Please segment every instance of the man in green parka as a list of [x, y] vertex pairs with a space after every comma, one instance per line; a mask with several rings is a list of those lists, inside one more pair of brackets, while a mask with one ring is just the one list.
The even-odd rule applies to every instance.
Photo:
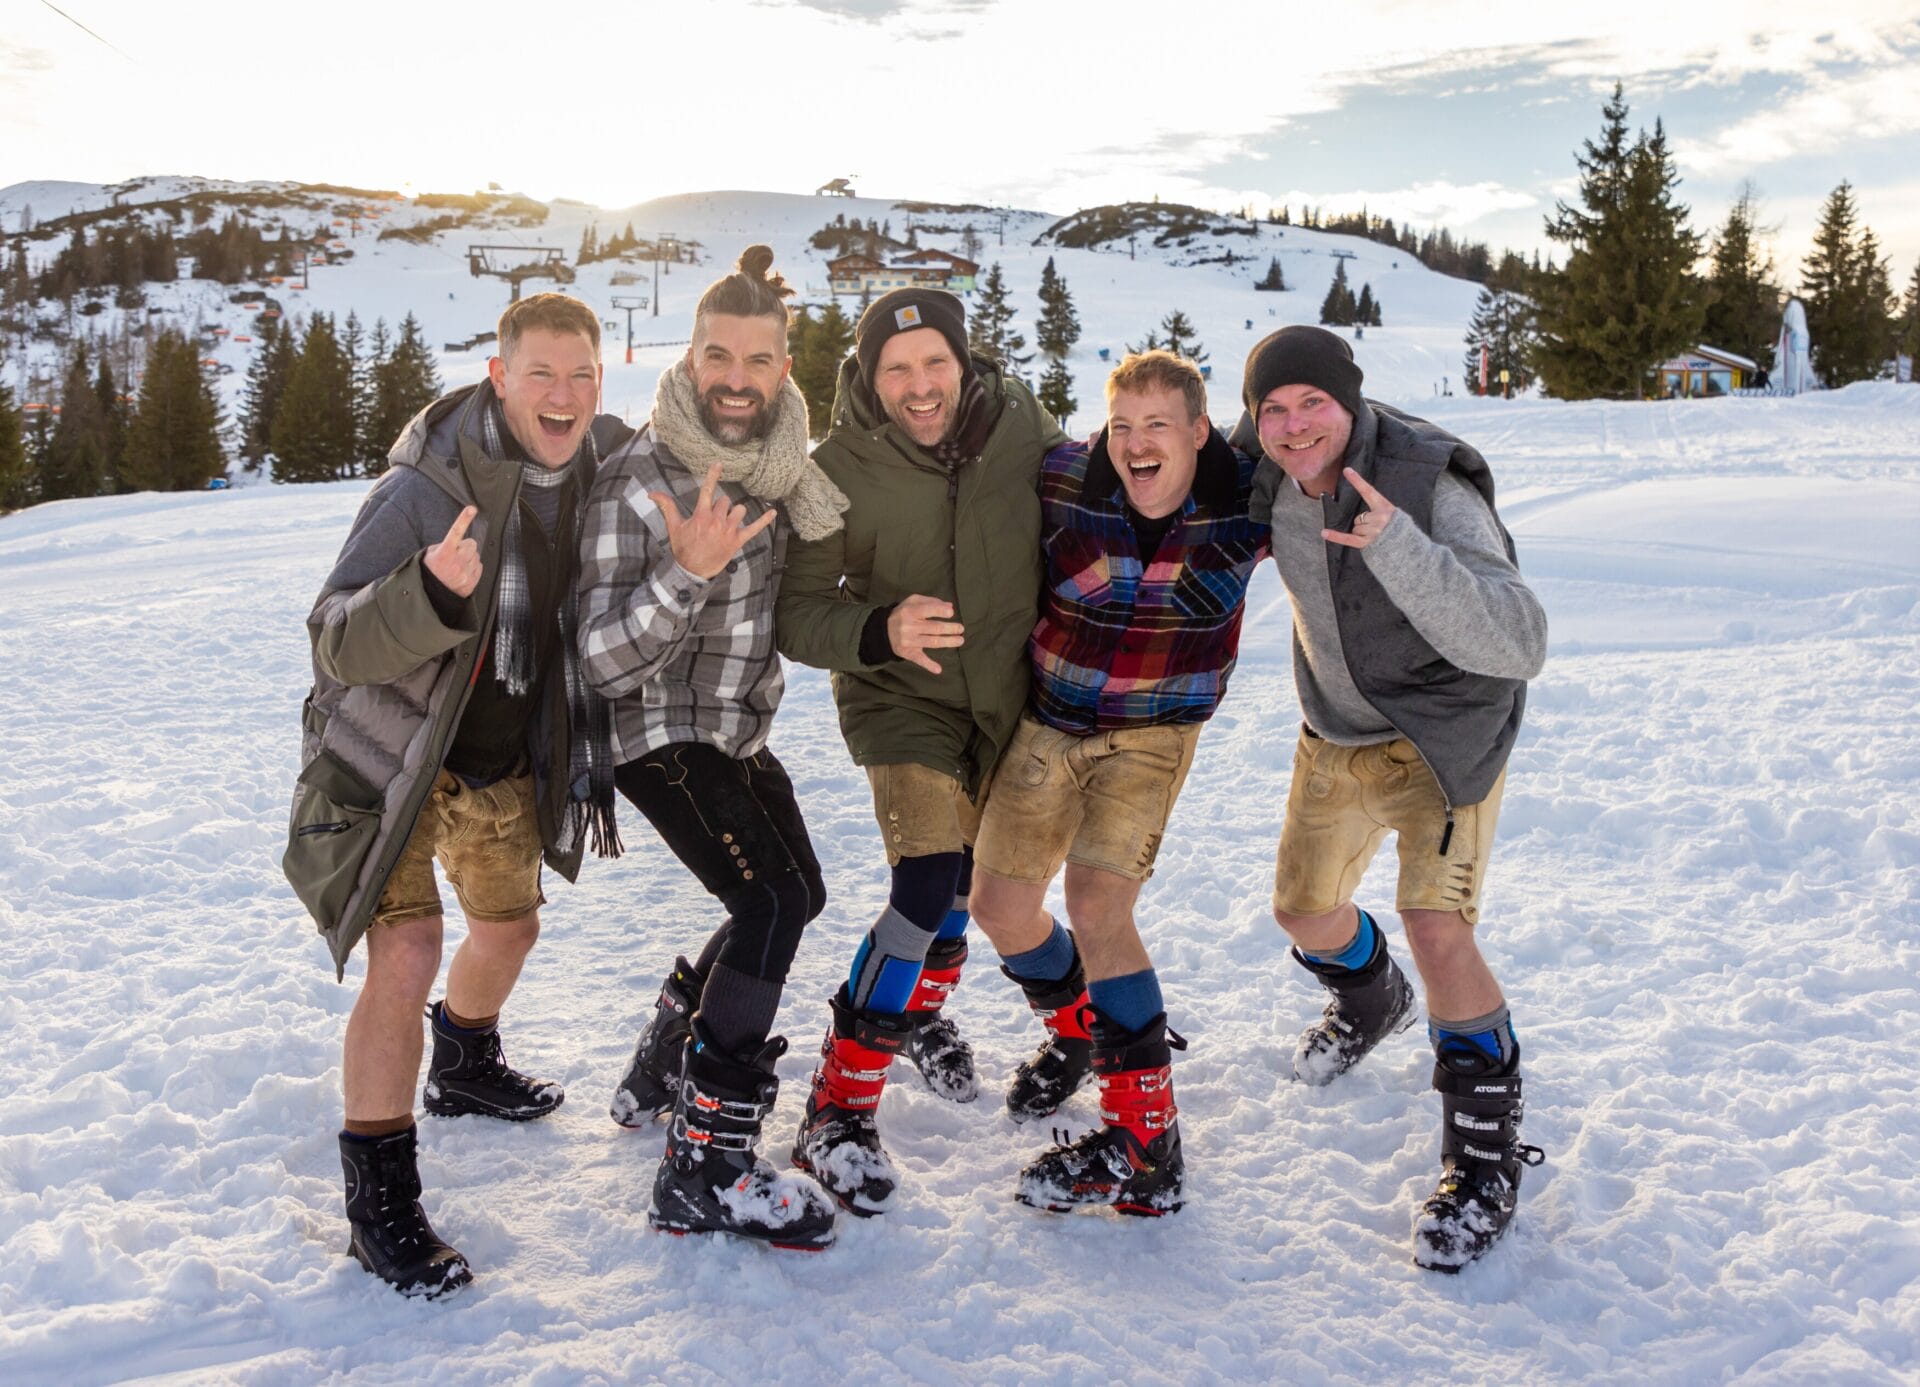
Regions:
[[892, 873], [889, 902], [856, 953], [846, 985], [838, 993], [793, 1157], [856, 1215], [883, 1210], [898, 1181], [879, 1140], [874, 1117], [892, 1057], [905, 1051], [936, 1092], [963, 1102], [977, 1096], [970, 1052], [940, 1010], [964, 964], [972, 844], [987, 783], [1025, 708], [1029, 673], [1026, 644], [1037, 617], [1041, 564], [1038, 476], [1044, 455], [1067, 438], [1025, 385], [967, 347], [964, 304], [945, 291], [911, 287], [875, 300], [858, 323], [855, 353], [841, 367], [831, 432], [813, 456], [851, 503], [843, 528], [822, 540], [792, 546], [776, 609], [776, 644], [787, 658], [829, 670], [848, 750], [868, 775]]

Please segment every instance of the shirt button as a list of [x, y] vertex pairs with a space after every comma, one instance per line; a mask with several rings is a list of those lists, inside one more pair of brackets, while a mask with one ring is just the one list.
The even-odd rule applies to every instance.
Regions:
[[685, 602], [690, 601], [691, 593], [689, 589], [682, 588], [676, 590], [676, 596], [680, 601]]

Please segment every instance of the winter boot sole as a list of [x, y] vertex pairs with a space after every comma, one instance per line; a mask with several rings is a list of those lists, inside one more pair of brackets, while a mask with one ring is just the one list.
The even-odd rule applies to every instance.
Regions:
[[473, 1277], [471, 1270], [462, 1259], [457, 1267], [438, 1282], [418, 1281], [404, 1287], [384, 1280], [361, 1246], [358, 1234], [352, 1234], [346, 1252], [368, 1273], [394, 1289], [397, 1293], [410, 1299], [437, 1300], [453, 1293], [471, 1284]]
[[422, 1106], [427, 1113], [436, 1117], [483, 1116], [511, 1122], [533, 1121], [548, 1115], [564, 1104], [564, 1094], [549, 1106], [507, 1109], [488, 1104], [460, 1095], [430, 1089], [423, 1095]]
[[831, 1232], [818, 1242], [791, 1242], [769, 1237], [762, 1237], [736, 1229], [706, 1227], [680, 1223], [664, 1218], [655, 1213], [649, 1213], [649, 1225], [657, 1231], [679, 1237], [702, 1235], [731, 1237], [781, 1250], [807, 1252], [824, 1252], [832, 1247], [835, 1239]]

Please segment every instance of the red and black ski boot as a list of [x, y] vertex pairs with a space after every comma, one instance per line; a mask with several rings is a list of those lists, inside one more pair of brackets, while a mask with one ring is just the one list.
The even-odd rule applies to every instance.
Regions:
[[434, 1299], [468, 1284], [473, 1276], [464, 1257], [434, 1232], [419, 1201], [422, 1189], [417, 1167], [417, 1131], [411, 1126], [401, 1132], [364, 1140], [341, 1133], [339, 1145], [345, 1180], [345, 1206], [350, 1228], [349, 1252], [361, 1265], [405, 1296]]
[[1182, 1208], [1183, 1159], [1171, 1084], [1171, 1051], [1186, 1049], [1186, 1041], [1167, 1028], [1164, 1012], [1136, 1033], [1124, 1033], [1093, 1013], [1093, 1070], [1102, 1092], [1101, 1115], [1104, 1125], [1070, 1144], [1057, 1145], [1023, 1170], [1015, 1198], [1031, 1206], [1061, 1213], [1084, 1207], [1110, 1206], [1123, 1215], [1158, 1217]]
[[446, 1018], [444, 1000], [429, 1008], [433, 1043], [432, 1057], [422, 1096], [423, 1108], [435, 1116], [483, 1115], [510, 1121], [527, 1121], [546, 1116], [562, 1104], [565, 1094], [560, 1084], [535, 1079], [511, 1068], [505, 1060], [497, 1025], [473, 1031], [456, 1027]]
[[956, 1102], [973, 1102], [979, 1094], [972, 1048], [960, 1035], [956, 1025], [942, 1010], [958, 983], [969, 951], [965, 936], [949, 940], [936, 940], [929, 950], [915, 988], [907, 1004], [906, 1013], [913, 1027], [904, 1052], [933, 1093]]
[[836, 1212], [832, 1202], [814, 1180], [794, 1171], [776, 1171], [755, 1150], [767, 1115], [772, 1111], [780, 1086], [773, 1067], [788, 1046], [784, 1038], [772, 1037], [744, 1058], [723, 1054], [706, 1042], [697, 1023], [685, 1045], [668, 1140], [654, 1183], [651, 1226], [674, 1234], [725, 1233], [799, 1250], [821, 1250], [833, 1244]]
[[876, 1113], [893, 1059], [904, 1049], [912, 1027], [904, 1015], [854, 1010], [843, 986], [830, 1002], [832, 1020], [822, 1044], [821, 1059], [813, 1075], [812, 1088], [792, 1154], [793, 1164], [814, 1176], [850, 1213], [867, 1217], [882, 1212], [898, 1184], [898, 1174], [879, 1141]]
[[1517, 1139], [1523, 1110], [1518, 1048], [1503, 1071], [1496, 1060], [1468, 1047], [1446, 1050], [1434, 1067], [1433, 1086], [1443, 1097], [1442, 1175], [1436, 1190], [1423, 1205], [1414, 1225], [1414, 1261], [1424, 1269], [1451, 1274], [1485, 1254], [1506, 1231], [1514, 1216], [1522, 1170], [1543, 1163], [1544, 1151]]
[[641, 1032], [627, 1070], [612, 1099], [609, 1113], [618, 1124], [629, 1128], [642, 1127], [673, 1109], [691, 1017], [698, 1006], [704, 981], [683, 956], [678, 958], [663, 984], [653, 1015]]
[[1293, 948], [1293, 957], [1331, 993], [1321, 1019], [1301, 1034], [1294, 1058], [1294, 1078], [1313, 1086], [1324, 1086], [1354, 1067], [1384, 1039], [1411, 1026], [1416, 1018], [1413, 992], [1407, 979], [1388, 952], [1384, 933], [1376, 924], [1374, 953], [1365, 964], [1353, 969], [1322, 963]]
[[1091, 1014], [1084, 970], [1076, 945], [1071, 969], [1066, 977], [1053, 982], [1021, 978], [1003, 965], [1001, 971], [1021, 988], [1030, 1007], [1047, 1031], [1047, 1038], [1035, 1055], [1018, 1065], [1005, 1097], [1008, 1113], [1017, 1124], [1053, 1113], [1091, 1078], [1093, 1044], [1086, 1021]]

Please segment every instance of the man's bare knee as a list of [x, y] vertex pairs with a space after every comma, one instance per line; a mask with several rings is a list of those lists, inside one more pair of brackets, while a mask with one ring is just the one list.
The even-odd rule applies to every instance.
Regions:
[[536, 943], [540, 933], [540, 923], [537, 911], [526, 916], [508, 921], [469, 921], [469, 937], [490, 953], [524, 957]]
[[377, 925], [367, 935], [368, 987], [416, 992], [424, 998], [439, 970], [442, 948], [442, 920], [436, 916], [389, 926]]
[[1478, 957], [1478, 948], [1473, 926], [1458, 912], [1411, 910], [1403, 913], [1403, 923], [1409, 949], [1418, 961], [1441, 964]]

